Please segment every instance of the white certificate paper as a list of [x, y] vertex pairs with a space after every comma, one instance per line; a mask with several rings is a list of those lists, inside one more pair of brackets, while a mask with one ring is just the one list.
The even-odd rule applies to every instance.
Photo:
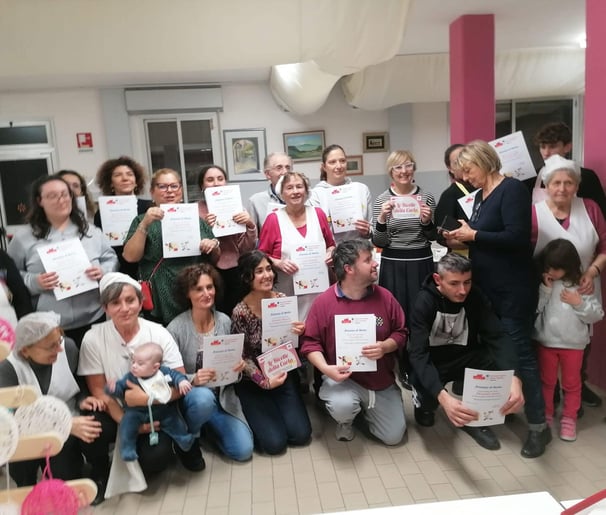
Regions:
[[206, 386], [211, 387], [221, 386], [234, 383], [238, 380], [239, 373], [232, 370], [241, 361], [244, 341], [244, 334], [229, 335], [207, 336], [203, 338], [202, 360], [197, 359], [197, 363], [202, 362], [205, 369], [214, 369], [216, 373], [214, 380], [208, 382]]
[[218, 237], [245, 232], [246, 228], [245, 224], [238, 224], [233, 221], [233, 216], [244, 211], [243, 207], [239, 185], [231, 185], [227, 186], [223, 186], [207, 188], [204, 193], [209, 213], [216, 215], [216, 224], [212, 227], [214, 236]]
[[187, 204], [161, 204], [159, 207], [164, 211], [164, 216], [161, 222], [163, 247], [163, 258], [170, 258], [192, 256], [196, 256], [201, 254], [199, 247], [201, 239], [200, 228], [200, 221], [197, 203], [189, 203]]
[[420, 218], [421, 214], [421, 209], [422, 195], [402, 195], [400, 196], [392, 196], [390, 200], [393, 202], [392, 217], [395, 219], [403, 219]]
[[462, 197], [457, 200], [464, 212], [468, 220], [471, 218], [473, 212], [473, 208], [476, 194], [481, 190], [478, 189]]
[[270, 349], [289, 341], [292, 341], [294, 346], [298, 348], [298, 337], [292, 333], [292, 322], [298, 321], [298, 302], [296, 296], [262, 299], [262, 353]]
[[330, 219], [332, 224], [333, 233], [341, 233], [355, 230], [355, 221], [363, 218], [362, 205], [358, 204], [359, 200], [355, 192], [353, 184], [331, 187], [328, 192], [329, 210]]
[[500, 173], [505, 176], [523, 180], [536, 177], [536, 172], [533, 164], [522, 132], [519, 131], [490, 142], [489, 143], [496, 151], [501, 161], [501, 168]]
[[130, 226], [133, 220], [137, 215], [137, 198], [133, 195], [123, 195], [119, 196], [100, 196], [98, 200], [102, 229], [103, 233], [108, 240], [111, 246], [119, 246], [123, 245]]
[[358, 314], [354, 315], [335, 315], [335, 337], [337, 365], [348, 365], [351, 372], [365, 372], [377, 370], [377, 361], [366, 358], [362, 354], [362, 347], [367, 345], [376, 343], [376, 317], [372, 314]]
[[71, 239], [43, 246], [36, 248], [43, 266], [46, 272], [56, 272], [59, 277], [59, 284], [53, 291], [57, 300], [68, 298], [90, 290], [97, 289], [98, 285], [97, 281], [91, 280], [84, 271], [92, 266], [81, 242], [78, 238]]
[[301, 364], [294, 346], [290, 341], [273, 348], [262, 354], [257, 357], [257, 361], [260, 368], [267, 379], [270, 379], [284, 373], [299, 367]]
[[291, 260], [295, 262], [299, 269], [293, 276], [294, 291], [295, 295], [301, 295], [324, 292], [329, 286], [328, 270], [325, 261], [326, 248], [324, 242], [320, 243], [307, 243], [293, 247], [291, 250]]
[[468, 423], [467, 425], [472, 427], [496, 425], [504, 423], [505, 416], [500, 413], [500, 409], [505, 403], [509, 397], [513, 375], [513, 370], [501, 371], [490, 371], [466, 368], [465, 370], [464, 383], [462, 402], [465, 406], [479, 412], [479, 420]]

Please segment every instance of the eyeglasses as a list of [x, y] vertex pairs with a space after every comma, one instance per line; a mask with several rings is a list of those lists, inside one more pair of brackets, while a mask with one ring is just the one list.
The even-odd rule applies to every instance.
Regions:
[[272, 169], [276, 170], [280, 172], [284, 171], [287, 172], [291, 171], [292, 167], [290, 165], [286, 165], [278, 164], [280, 165], [275, 165], [270, 167], [269, 169], [271, 170]]
[[172, 183], [168, 184], [164, 183], [156, 183], [154, 187], [164, 192], [166, 191], [170, 191], [175, 192], [181, 189], [181, 187], [182, 187], [180, 183]]
[[55, 192], [49, 193], [41, 197], [42, 198], [49, 201], [54, 202], [65, 199], [71, 197], [71, 193], [67, 191], [62, 191], [64, 192], [58, 193]]
[[63, 335], [62, 335], [59, 340], [47, 346], [39, 346], [38, 348], [45, 351], [50, 352], [54, 351], [62, 347], [64, 344], [65, 339]]
[[398, 165], [392, 167], [392, 171], [393, 170], [400, 172], [404, 170], [404, 169], [408, 170], [412, 170], [416, 167], [414, 162], [407, 162], [402, 164]]

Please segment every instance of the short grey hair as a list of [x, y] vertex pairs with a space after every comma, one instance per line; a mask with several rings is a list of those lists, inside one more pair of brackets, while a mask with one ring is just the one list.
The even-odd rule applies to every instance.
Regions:
[[333, 265], [335, 274], [338, 280], [340, 281], [344, 279], [346, 275], [345, 266], [349, 265], [350, 266], [354, 265], [359, 257], [361, 252], [366, 251], [372, 252], [373, 247], [369, 240], [358, 238], [347, 240], [338, 245], [333, 252]]
[[281, 152], [272, 152], [266, 156], [264, 160], [263, 167], [264, 171], [270, 169], [270, 164], [274, 157], [285, 157], [289, 159], [291, 168], [292, 169], [293, 164], [293, 160], [291, 156], [290, 157], [287, 153]]
[[143, 301], [143, 295], [141, 291], [130, 284], [125, 282], [116, 282], [107, 286], [100, 295], [100, 302], [102, 306], [106, 306], [120, 297], [124, 287], [127, 286], [131, 287], [135, 293], [140, 303]]
[[456, 273], [466, 273], [471, 271], [472, 265], [470, 260], [460, 254], [454, 252], [450, 252], [443, 256], [439, 261], [437, 265], [437, 273], [441, 276], [443, 276], [445, 272]]

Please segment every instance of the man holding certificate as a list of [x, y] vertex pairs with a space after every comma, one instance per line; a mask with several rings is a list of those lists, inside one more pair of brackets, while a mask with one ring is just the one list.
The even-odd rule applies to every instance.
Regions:
[[302, 340], [301, 353], [322, 373], [322, 385], [319, 391], [319, 398], [325, 402], [327, 410], [337, 423], [336, 439], [347, 442], [354, 438], [353, 421], [361, 411], [371, 434], [387, 445], [397, 445], [403, 438], [406, 428], [401, 391], [395, 381], [394, 369], [398, 350], [404, 348], [407, 333], [402, 308], [389, 291], [375, 284], [377, 280], [377, 262], [372, 259], [372, 244], [367, 240], [356, 239], [339, 243], [333, 254], [334, 270], [338, 281], [315, 299], [307, 318], [305, 331]]
[[[490, 450], [500, 449], [500, 444], [496, 436], [489, 427], [471, 427], [467, 425], [479, 419], [478, 411], [471, 409], [444, 389], [446, 382], [463, 380], [466, 368], [485, 370], [516, 370], [517, 362], [515, 348], [487, 299], [477, 288], [472, 288], [471, 277], [471, 263], [467, 258], [455, 253], [449, 253], [439, 261], [437, 272], [427, 277], [411, 313], [411, 335], [407, 350], [412, 370], [410, 376], [417, 395], [414, 413], [417, 424], [431, 427], [434, 423], [434, 411], [440, 404], [452, 423], [466, 432], [481, 446]], [[518, 411], [524, 403], [521, 382], [515, 375], [512, 380], [508, 398], [500, 408], [500, 413], [504, 415]]]

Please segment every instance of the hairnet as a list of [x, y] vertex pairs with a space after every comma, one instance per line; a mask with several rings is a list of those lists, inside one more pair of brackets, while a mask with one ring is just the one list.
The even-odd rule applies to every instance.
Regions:
[[106, 288], [112, 284], [119, 283], [124, 283], [133, 286], [136, 290], [141, 291], [141, 286], [138, 281], [137, 281], [128, 275], [118, 272], [111, 272], [104, 275], [100, 281], [99, 286], [100, 293], [102, 294]]
[[14, 350], [18, 351], [23, 348], [30, 346], [38, 342], [44, 338], [54, 329], [60, 326], [60, 316], [54, 312], [50, 311], [48, 312], [36, 312], [26, 315], [19, 320], [16, 326], [15, 335], [15, 343]]

